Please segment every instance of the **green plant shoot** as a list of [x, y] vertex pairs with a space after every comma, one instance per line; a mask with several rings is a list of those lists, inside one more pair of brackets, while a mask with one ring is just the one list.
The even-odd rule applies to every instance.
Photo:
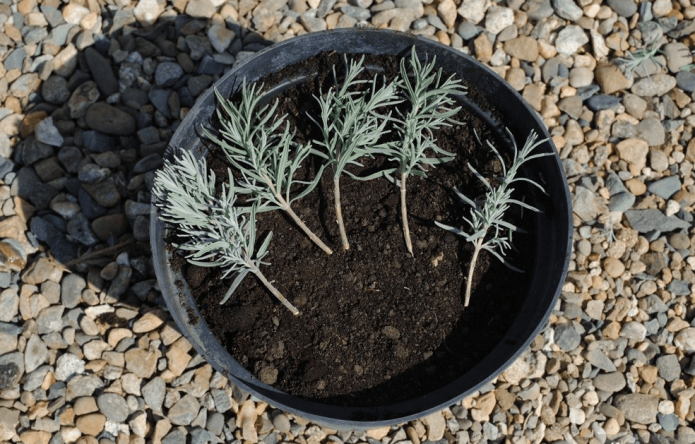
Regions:
[[203, 267], [222, 267], [224, 279], [236, 273], [236, 277], [220, 304], [224, 304], [249, 272], [255, 275], [276, 298], [296, 316], [300, 313], [264, 276], [259, 268], [267, 252], [272, 236], [271, 232], [259, 248], [255, 251], [257, 201], [250, 207], [235, 207], [237, 189], [234, 184], [231, 171], [229, 173], [229, 183], [222, 186], [220, 197], [216, 196], [214, 172], [208, 170], [205, 159], [196, 160], [192, 153], [183, 151], [179, 157], [175, 156], [156, 174], [152, 191], [156, 199], [160, 220], [176, 225], [178, 234], [187, 240], [174, 246], [184, 252], [189, 263]]
[[[295, 181], [293, 177], [305, 159], [314, 152], [310, 143], [300, 145], [293, 142], [294, 134], [289, 131], [289, 122], [282, 128], [286, 116], [274, 118], [274, 113], [277, 107], [277, 100], [273, 105], [258, 106], [263, 96], [257, 90], [255, 85], [248, 87], [244, 84], [241, 91], [241, 101], [238, 105], [223, 97], [215, 90], [220, 107], [217, 108], [217, 115], [222, 126], [220, 139], [204, 128], [206, 136], [222, 148], [229, 162], [240, 171], [243, 178], [241, 192], [253, 195], [252, 200], [258, 202], [258, 212], [264, 212], [279, 209], [287, 213], [300, 229], [318, 246], [328, 254], [332, 254], [332, 250], [314, 234], [291, 208], [292, 203], [310, 193], [317, 185], [323, 171], [323, 167], [311, 182]], [[304, 185], [304, 189], [295, 196], [291, 196], [294, 184]]]
[[504, 260], [505, 250], [511, 248], [512, 232], [524, 232], [524, 230], [504, 220], [505, 211], [512, 205], [517, 205], [535, 212], [540, 212], [537, 208], [516, 199], [512, 198], [513, 189], [512, 185], [517, 182], [526, 182], [538, 188], [545, 193], [543, 187], [538, 183], [530, 179], [522, 177], [517, 177], [521, 165], [528, 161], [541, 157], [553, 155], [553, 153], [542, 153], [530, 155], [532, 151], [547, 140], [536, 141], [537, 135], [533, 130], [529, 135], [522, 150], [518, 151], [513, 135], [507, 130], [514, 145], [514, 154], [510, 167], [506, 167], [503, 159], [498, 150], [487, 140], [487, 144], [497, 157], [502, 165], [503, 175], [497, 179], [500, 183], [494, 187], [477, 171], [469, 163], [468, 167], [485, 186], [487, 191], [484, 197], [479, 201], [473, 201], [456, 189], [454, 190], [460, 200], [471, 207], [470, 218], [462, 217], [472, 232], [469, 234], [460, 229], [435, 222], [440, 227], [455, 234], [462, 236], [475, 247], [468, 271], [464, 306], [468, 306], [470, 298], [473, 274], [479, 253], [483, 249], [496, 257], [512, 270], [519, 272], [524, 272]]
[[[456, 103], [452, 95], [465, 93], [465, 87], [461, 85], [459, 80], [454, 80], [452, 76], [442, 82], [442, 70], [435, 71], [436, 58], [423, 66], [418, 58], [413, 45], [408, 68], [405, 59], [401, 59], [400, 68], [401, 78], [398, 84], [410, 108], [406, 113], [392, 119], [400, 136], [398, 141], [389, 144], [380, 151], [398, 164], [398, 166], [381, 172], [400, 187], [400, 196], [403, 234], [408, 252], [414, 257], [408, 222], [406, 198], [406, 182], [409, 175], [426, 176], [426, 165], [433, 167], [437, 164], [451, 161], [456, 155], [437, 146], [433, 133], [438, 128], [456, 123], [452, 118], [461, 108], [452, 106]], [[437, 157], [427, 157], [426, 151], [434, 153]], [[393, 178], [394, 173], [398, 178]]]
[[366, 155], [370, 155], [370, 151], [378, 142], [381, 136], [389, 132], [385, 128], [388, 120], [374, 114], [377, 109], [399, 103], [396, 83], [390, 83], [378, 88], [376, 77], [370, 83], [370, 87], [365, 92], [355, 91], [355, 86], [368, 81], [356, 79], [363, 69], [364, 56], [358, 61], [349, 61], [345, 58], [346, 69], [345, 78], [340, 85], [335, 67], [333, 67], [334, 85], [326, 94], [316, 97], [321, 109], [320, 121], [310, 117], [321, 129], [323, 140], [316, 142], [325, 149], [320, 155], [333, 170], [334, 196], [334, 203], [337, 221], [339, 227], [343, 248], [348, 251], [349, 245], [343, 219], [340, 198], [340, 177], [344, 172], [353, 177], [345, 168], [349, 164], [358, 164], [357, 160]]

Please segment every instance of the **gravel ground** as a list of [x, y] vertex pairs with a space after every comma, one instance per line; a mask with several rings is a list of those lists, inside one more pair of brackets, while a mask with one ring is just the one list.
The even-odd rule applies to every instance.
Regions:
[[[199, 443], [208, 442], [317, 444], [321, 442], [387, 444], [514, 442], [625, 443], [695, 443], [695, 280], [694, 179], [695, 73], [690, 71], [695, 34], [695, 6], [688, 0], [659, 0], [637, 4], [632, 0], [330, 0], [136, 0], [21, 0], [0, 0], [0, 267], [0, 441], [31, 443]], [[366, 25], [407, 31], [448, 44], [488, 64], [522, 94], [549, 127], [569, 178], [574, 207], [574, 247], [568, 280], [548, 327], [508, 371], [466, 400], [418, 421], [363, 433], [329, 430], [280, 412], [233, 387], [194, 352], [164, 311], [152, 268], [148, 239], [151, 182], [165, 146], [196, 97], [232, 66], [272, 43], [311, 31]]]

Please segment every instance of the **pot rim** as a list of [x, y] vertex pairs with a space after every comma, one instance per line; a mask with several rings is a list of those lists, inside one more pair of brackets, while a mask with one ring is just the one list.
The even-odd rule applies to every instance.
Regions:
[[[366, 408], [332, 406], [292, 396], [261, 382], [240, 366], [215, 340], [194, 304], [190, 305], [190, 290], [183, 279], [184, 289], [177, 288], [176, 279], [168, 265], [166, 248], [163, 238], [164, 224], [159, 221], [155, 204], [151, 209], [150, 232], [154, 265], [158, 282], [169, 311], [179, 328], [201, 356], [236, 385], [272, 406], [320, 424], [339, 429], [365, 429], [397, 424], [419, 418], [454, 404], [489, 382], [510, 366], [526, 349], [545, 325], [557, 301], [568, 270], [572, 244], [572, 221], [571, 198], [566, 177], [556, 150], [542, 121], [518, 93], [489, 68], [471, 57], [452, 48], [430, 40], [395, 31], [360, 28], [348, 28], [305, 34], [267, 47], [235, 66], [199, 97], [171, 139], [165, 157], [170, 156], [173, 146], [181, 146], [200, 137], [184, 125], [187, 121], [195, 121], [197, 114], [208, 112], [210, 95], [214, 103], [213, 89], [218, 88], [223, 94], [228, 93], [236, 82], [237, 75], [255, 64], [269, 69], [260, 75], [276, 71], [273, 66], [281, 62], [283, 52], [315, 39], [333, 39], [345, 43], [342, 52], [357, 52], [360, 42], [371, 38], [396, 39], [409, 49], [411, 45], [430, 47], [440, 53], [473, 65], [486, 76], [491, 76], [483, 87], [490, 87], [513, 97], [545, 138], [556, 155], [546, 157], [554, 175], [562, 179], [562, 186], [552, 190], [556, 193], [559, 207], [553, 207], [554, 215], [565, 228], [556, 240], [559, 258], [564, 256], [562, 265], [552, 263], [555, 279], [549, 276], [542, 277], [553, 281], [554, 294], [540, 307], [526, 307], [517, 317], [509, 331], [525, 316], [541, 320], [530, 330], [525, 330], [523, 338], [504, 339], [479, 363], [455, 381], [424, 396], [386, 406]], [[493, 373], [485, 374], [484, 365], [496, 353], [505, 353], [505, 360], [494, 363]], [[479, 382], [463, 391], [456, 391], [457, 382], [465, 377]], [[198, 314], [199, 319], [195, 325], [187, 308]], [[427, 405], [426, 409], [409, 407], [412, 403]], [[541, 263], [540, 254], [536, 254], [536, 269]], [[216, 350], [210, 342], [211, 337], [217, 345]], [[231, 364], [231, 370], [224, 365]]]

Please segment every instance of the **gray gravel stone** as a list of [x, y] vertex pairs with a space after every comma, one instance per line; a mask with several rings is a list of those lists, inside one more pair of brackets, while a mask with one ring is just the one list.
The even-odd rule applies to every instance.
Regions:
[[114, 150], [115, 148], [115, 141], [113, 137], [97, 131], [87, 130], [82, 133], [82, 141], [85, 148], [91, 152], [102, 153]]
[[637, 393], [627, 394], [616, 395], [613, 401], [613, 405], [621, 411], [627, 420], [646, 425], [656, 422], [657, 409], [659, 401], [658, 397]]
[[141, 392], [146, 404], [156, 413], [161, 413], [166, 389], [166, 384], [163, 379], [159, 377], [155, 377], [141, 388]]
[[86, 286], [86, 282], [84, 278], [78, 274], [68, 274], [61, 280], [61, 302], [66, 308], [70, 309], [76, 307], [80, 301], [82, 292]]
[[622, 212], [626, 211], [632, 207], [636, 201], [636, 197], [632, 194], [628, 192], [622, 192], [610, 197], [609, 206], [609, 210], [612, 211]]
[[622, 330], [621, 328], [620, 336], [625, 338], [639, 341], [643, 341], [646, 336], [646, 327], [642, 324], [638, 322], [632, 321], [624, 324]]
[[661, 121], [655, 118], [646, 118], [636, 125], [636, 129], [639, 137], [647, 141], [650, 146], [659, 146], [664, 144], [666, 139], [664, 127]]
[[124, 423], [128, 417], [129, 411], [128, 405], [125, 399], [121, 396], [115, 393], [102, 393], [97, 399], [97, 404], [101, 413], [103, 413], [108, 419], [117, 423]]
[[646, 210], [628, 210], [625, 214], [632, 228], [641, 233], [647, 233], [656, 230], [663, 232], [668, 232], [680, 229], [688, 229], [690, 224], [674, 216], [665, 216], [661, 211], [654, 209]]
[[673, 280], [667, 288], [670, 292], [677, 296], [685, 296], [690, 294], [690, 286], [691, 284], [683, 280]]
[[77, 254], [77, 247], [70, 241], [68, 241], [64, 234], [56, 229], [46, 220], [40, 217], [33, 217], [30, 223], [30, 228], [32, 233], [39, 241], [46, 242], [49, 246], [54, 257], [62, 263], [66, 263], [76, 258]]
[[680, 190], [681, 186], [681, 179], [677, 176], [671, 176], [652, 183], [648, 186], [648, 191], [664, 199], [668, 199], [675, 193]]
[[612, 393], [618, 392], [622, 390], [626, 385], [626, 381], [625, 376], [621, 373], [616, 371], [611, 373], [599, 374], [593, 379], [593, 384], [596, 389], [607, 392]]
[[31, 165], [42, 159], [52, 156], [55, 150], [50, 146], [39, 141], [34, 137], [30, 135], [26, 140], [23, 146], [22, 153], [22, 162], [26, 165]]
[[161, 62], [157, 67], [155, 73], [155, 82], [158, 87], [165, 88], [172, 86], [180, 80], [184, 73], [183, 69], [177, 63], [171, 62]]
[[133, 134], [136, 129], [135, 119], [127, 113], [103, 102], [97, 102], [89, 107], [85, 117], [85, 121], [90, 128], [96, 131], [107, 134], [121, 136], [125, 136]]
[[586, 105], [593, 111], [599, 111], [603, 110], [610, 109], [620, 104], [620, 98], [613, 96], [605, 95], [601, 94], [599, 95], [595, 95], [591, 97], [586, 101]]
[[96, 183], [100, 182], [106, 178], [111, 174], [110, 170], [106, 168], [101, 168], [97, 165], [92, 163], [88, 163], [83, 165], [80, 169], [78, 173], [78, 178], [81, 182], [88, 183]]
[[566, 351], [570, 351], [578, 347], [581, 342], [581, 337], [572, 323], [566, 323], [558, 325], [555, 329], [555, 333], [554, 337], [556, 342], [559, 347]]
[[24, 354], [20, 352], [13, 352], [0, 356], [0, 390], [8, 389], [16, 386], [21, 378], [24, 374]]
[[97, 50], [92, 47], [88, 47], [84, 52], [86, 61], [93, 78], [97, 85], [100, 92], [106, 97], [118, 92], [118, 82], [109, 62]]
[[657, 295], [652, 294], [644, 298], [640, 301], [640, 307], [643, 307], [646, 313], [651, 314], [666, 312], [668, 307], [666, 305]]
[[55, 305], [46, 308], [41, 311], [36, 319], [36, 323], [39, 334], [44, 334], [61, 331], [64, 326], [62, 316], [65, 308], [61, 305]]
[[67, 81], [62, 77], [56, 75], [52, 75], [42, 84], [41, 93], [42, 97], [48, 102], [54, 104], [61, 105], [68, 101], [70, 97], [70, 92], [67, 87]]
[[581, 8], [579, 8], [573, 0], [553, 0], [552, 4], [556, 14], [561, 17], [567, 20], [575, 21], [583, 16], [583, 12]]
[[637, 5], [634, 0], [608, 0], [607, 4], [619, 15], [623, 17], [629, 18], [637, 12]]
[[217, 412], [224, 413], [232, 408], [231, 399], [229, 395], [225, 390], [219, 389], [212, 389], [211, 392]]
[[168, 410], [167, 416], [171, 423], [177, 425], [189, 425], [197, 415], [200, 405], [197, 399], [189, 394], [186, 394]]
[[664, 431], [668, 432], [672, 432], [676, 430], [679, 425], [679, 421], [678, 416], [672, 413], [670, 414], [664, 414], [658, 413], [657, 418], [659, 423], [663, 428]]
[[81, 213], [68, 221], [67, 228], [70, 238], [79, 242], [84, 245], [89, 246], [96, 244], [98, 242], [98, 238], [92, 230], [88, 219]]
[[161, 440], [162, 444], [186, 444], [186, 436], [179, 428], [174, 429]]
[[692, 93], [695, 89], [695, 73], [691, 71], [680, 71], [676, 76], [677, 86], [688, 93]]
[[585, 357], [593, 366], [601, 369], [607, 372], [614, 372], [617, 370], [613, 362], [607, 357], [605, 353], [598, 348], [595, 348], [585, 353]]
[[465, 41], [471, 40], [475, 38], [481, 31], [480, 29], [470, 22], [465, 21], [460, 23], [456, 30], [458, 35]]
[[675, 355], [662, 355], [657, 359], [656, 364], [658, 370], [659, 376], [668, 382], [672, 381], [678, 378], [680, 374], [681, 369], [679, 364], [678, 359]]
[[27, 373], [31, 372], [45, 362], [48, 357], [48, 349], [45, 344], [41, 339], [38, 334], [33, 334], [26, 343], [26, 347], [24, 351], [25, 369]]
[[156, 153], [154, 153], [140, 160], [133, 168], [133, 172], [137, 174], [143, 173], [159, 168], [164, 163], [160, 155]]

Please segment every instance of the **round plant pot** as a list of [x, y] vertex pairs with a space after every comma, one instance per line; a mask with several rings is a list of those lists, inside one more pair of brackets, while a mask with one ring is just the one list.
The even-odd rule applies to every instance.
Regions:
[[[395, 424], [421, 417], [451, 405], [483, 386], [514, 362], [542, 329], [555, 305], [566, 276], [571, 251], [572, 223], [569, 188], [559, 158], [546, 129], [535, 113], [510, 86], [492, 71], [465, 54], [429, 40], [391, 31], [357, 28], [309, 34], [276, 44], [261, 51], [223, 76], [214, 86], [226, 98], [243, 82], [252, 83], [271, 73], [327, 51], [407, 57], [414, 44], [418, 53], [436, 57], [438, 66], [475, 87], [485, 101], [496, 108], [495, 118], [486, 117], [490, 125], [502, 133], [505, 126], [518, 140], [524, 141], [532, 129], [548, 141], [541, 149], [555, 154], [534, 160], [524, 174], [542, 183], [548, 195], [536, 196], [535, 206], [543, 211], [537, 214], [535, 223], [536, 255], [523, 267], [530, 276], [530, 289], [521, 309], [503, 339], [485, 358], [452, 382], [426, 395], [405, 401], [374, 407], [341, 407], [298, 398], [261, 382], [235, 360], [214, 337], [199, 312], [185, 278], [172, 269], [170, 262], [173, 252], [165, 241], [165, 226], [158, 218], [154, 204], [151, 216], [151, 236], [155, 269], [161, 291], [171, 314], [178, 326], [194, 347], [211, 365], [238, 386], [275, 407], [312, 421], [338, 429], [363, 429]], [[215, 96], [212, 88], [201, 95], [172, 138], [169, 147], [190, 150], [200, 156], [204, 151], [201, 127], [210, 123], [216, 108]]]

